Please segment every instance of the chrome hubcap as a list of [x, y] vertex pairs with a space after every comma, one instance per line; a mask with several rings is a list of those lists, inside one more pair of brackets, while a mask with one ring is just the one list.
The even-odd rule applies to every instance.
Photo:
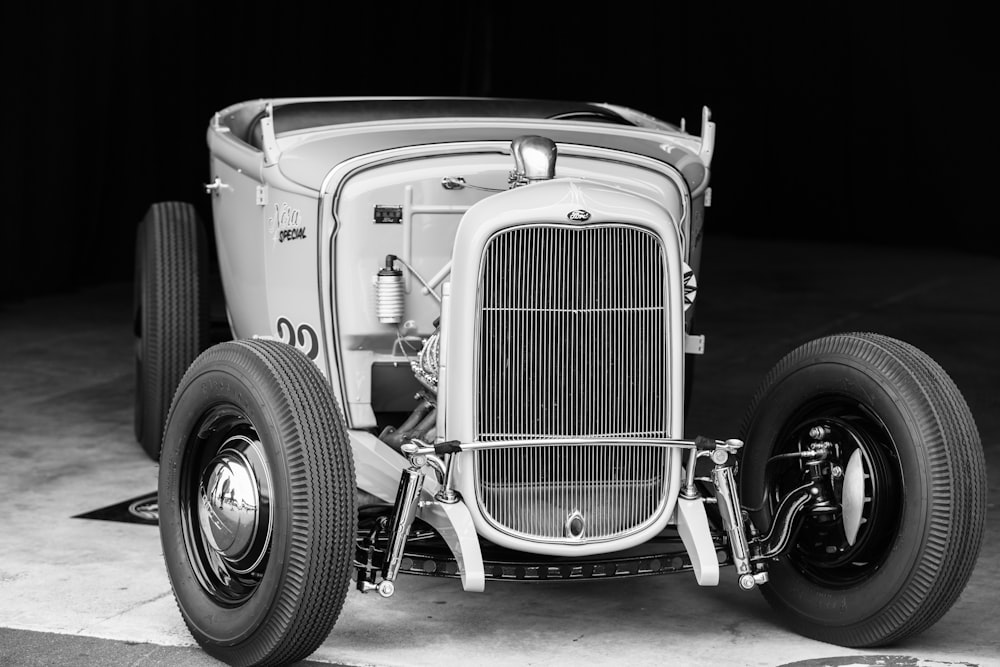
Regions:
[[[199, 488], [198, 520], [203, 536], [210, 547], [228, 561], [235, 562], [243, 558], [253, 543], [259, 527], [259, 509], [260, 505], [259, 488], [252, 465], [242, 453], [227, 444], [206, 468]], [[234, 439], [246, 444], [253, 445], [247, 438], [240, 436]]]
[[[197, 559], [201, 565], [205, 588], [221, 598], [237, 600], [250, 594], [264, 571], [272, 537], [271, 494], [271, 481], [268, 467], [255, 432], [236, 421], [217, 447], [211, 446], [196, 480], [196, 494], [189, 505], [190, 529], [198, 534], [201, 554]], [[204, 429], [206, 434], [218, 433], [228, 417], [224, 415], [212, 427]], [[237, 429], [244, 433], [231, 433]]]
[[244, 603], [252, 597], [266, 574], [272, 546], [273, 528], [273, 484], [269, 461], [259, 434], [245, 412], [228, 403], [219, 403], [208, 408], [191, 429], [180, 469], [180, 513], [189, 560], [197, 580], [206, 594], [222, 606], [236, 606]]

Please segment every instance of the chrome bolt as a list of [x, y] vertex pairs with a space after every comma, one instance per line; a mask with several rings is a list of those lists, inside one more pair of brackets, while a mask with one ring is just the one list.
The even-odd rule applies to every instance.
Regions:
[[446, 489], [442, 488], [435, 496], [435, 499], [440, 502], [446, 504], [456, 504], [459, 500], [459, 495], [452, 489]]
[[379, 595], [384, 598], [390, 598], [394, 593], [394, 585], [392, 581], [384, 580], [379, 583], [377, 587]]
[[754, 575], [748, 573], [740, 576], [738, 582], [741, 589], [746, 590], [751, 590], [756, 587], [757, 582]]

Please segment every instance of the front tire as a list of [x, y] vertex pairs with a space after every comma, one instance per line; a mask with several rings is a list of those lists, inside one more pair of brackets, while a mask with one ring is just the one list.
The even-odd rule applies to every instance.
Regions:
[[941, 367], [914, 346], [870, 332], [829, 336], [804, 344], [780, 361], [762, 383], [744, 419], [742, 437], [746, 443], [741, 474], [741, 497], [758, 529], [767, 530], [779, 499], [803, 481], [799, 459], [780, 456], [798, 451], [809, 441], [810, 428], [823, 427], [836, 447], [831, 463], [843, 476], [832, 485], [842, 511], [831, 520], [829, 514], [806, 515], [794, 545], [769, 565], [770, 579], [760, 590], [792, 629], [814, 639], [849, 647], [871, 647], [895, 643], [932, 625], [952, 606], [968, 581], [983, 541], [986, 491], [985, 460], [974, 420], [959, 390]]
[[159, 480], [160, 533], [168, 573], [180, 611], [192, 635], [210, 655], [234, 665], [284, 665], [306, 658], [325, 640], [340, 614], [352, 571], [356, 525], [355, 475], [347, 431], [330, 387], [316, 366], [295, 348], [272, 340], [244, 340], [217, 344], [198, 356], [180, 383], [165, 430]]

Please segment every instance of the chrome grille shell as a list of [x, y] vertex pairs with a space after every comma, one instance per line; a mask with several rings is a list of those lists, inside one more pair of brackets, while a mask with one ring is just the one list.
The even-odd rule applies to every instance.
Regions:
[[667, 438], [670, 430], [669, 267], [661, 237], [652, 231], [635, 225], [606, 222], [598, 224], [528, 224], [499, 230], [487, 240], [480, 265], [477, 304], [475, 437], [485, 442], [563, 438], [602, 439], [607, 444], [515, 446], [476, 452], [474, 468], [476, 499], [483, 519], [497, 530], [518, 539], [569, 544], [613, 541], [635, 534], [660, 520], [670, 502], [670, 454], [666, 449], [629, 444], [629, 438]]
[[[482, 325], [479, 309], [483, 257], [490, 239], [506, 230], [536, 225], [547, 226], [607, 225], [634, 228], [652, 233], [661, 243], [666, 264], [665, 287], [667, 302], [666, 356], [664, 364], [669, 390], [665, 396], [668, 439], [683, 439], [684, 318], [682, 265], [685, 251], [681, 236], [686, 210], [678, 200], [672, 203], [657, 197], [648, 197], [624, 187], [576, 178], [557, 178], [497, 193], [475, 204], [465, 213], [456, 232], [450, 280], [442, 284], [441, 355], [438, 412], [438, 439], [476, 442], [482, 380], [479, 372], [480, 340]], [[585, 533], [581, 539], [553, 538], [510, 531], [487, 515], [479, 500], [478, 456], [471, 452], [461, 454], [453, 459], [454, 487], [463, 502], [451, 508], [468, 515], [479, 536], [500, 546], [530, 553], [576, 557], [600, 554], [641, 545], [659, 533], [670, 523], [682, 484], [683, 456], [679, 448], [666, 449], [665, 502], [645, 526], [601, 540]], [[604, 437], [596, 440], [611, 447], [621, 444], [635, 448], [644, 438]], [[583, 209], [592, 215], [587, 223], [571, 222], [568, 214]], [[527, 445], [523, 440], [513, 439], [491, 442], [496, 449]], [[596, 399], [606, 410], [611, 403], [611, 397]]]

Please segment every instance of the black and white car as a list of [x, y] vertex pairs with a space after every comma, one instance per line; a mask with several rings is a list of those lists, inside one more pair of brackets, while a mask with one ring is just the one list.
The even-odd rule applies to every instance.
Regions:
[[[308, 98], [247, 101], [219, 111], [208, 126], [212, 220], [207, 225], [190, 202], [155, 202], [138, 228], [136, 294], [137, 438], [159, 465], [160, 529], [168, 573], [184, 620], [205, 651], [232, 664], [282, 664], [305, 658], [326, 639], [351, 588], [391, 597], [404, 573], [453, 577], [473, 593], [506, 580], [574, 580], [686, 573], [703, 586], [717, 585], [721, 567], [734, 567], [741, 588], [758, 588], [792, 629], [812, 638], [852, 647], [887, 645], [924, 630], [949, 610], [970, 577], [984, 533], [985, 463], [975, 423], [959, 390], [934, 360], [905, 342], [867, 331], [821, 337], [789, 352], [763, 380], [739, 432], [692, 437], [684, 428], [692, 357], [706, 352], [705, 337], [692, 327], [716, 125], [705, 108], [699, 135], [632, 109], [608, 104], [485, 98]], [[221, 279], [229, 340], [212, 341], [208, 293], [214, 275]]]

